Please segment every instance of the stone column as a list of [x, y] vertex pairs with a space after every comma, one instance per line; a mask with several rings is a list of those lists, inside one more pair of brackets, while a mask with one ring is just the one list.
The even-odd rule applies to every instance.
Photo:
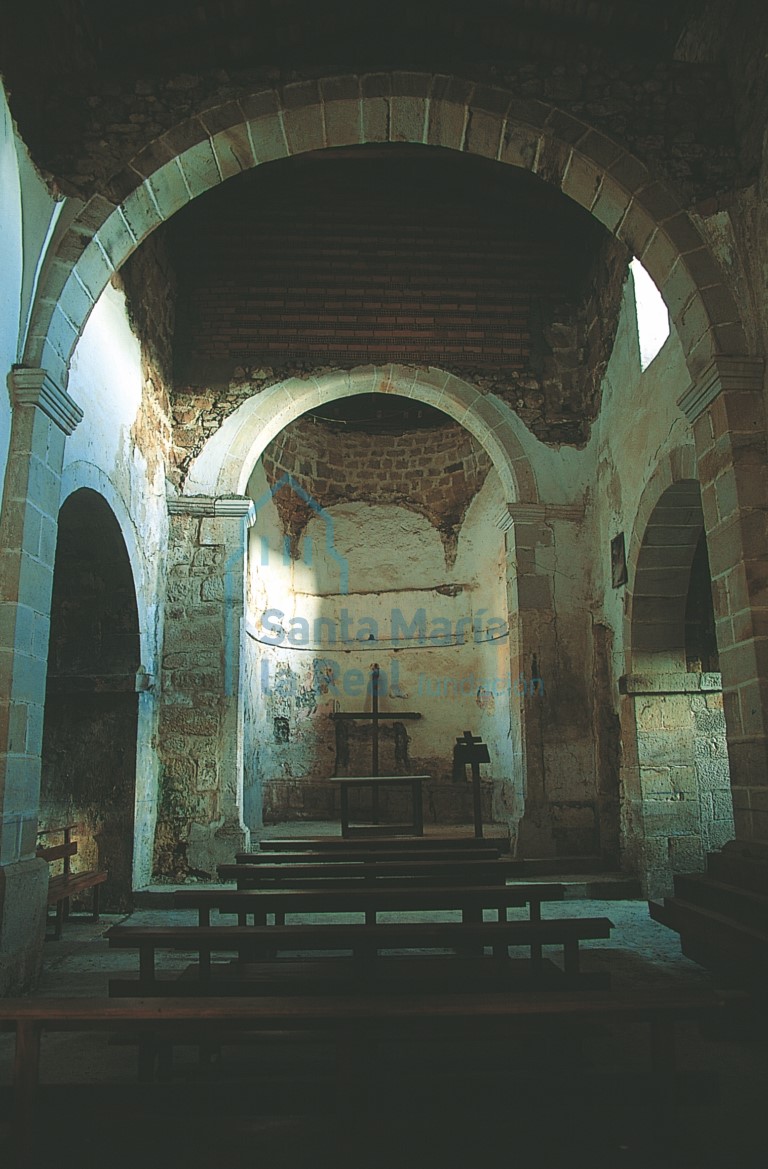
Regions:
[[14, 369], [8, 378], [13, 414], [0, 523], [0, 994], [12, 993], [33, 983], [40, 970], [45, 923], [48, 865], [35, 857], [40, 790], [40, 773], [51, 599], [64, 444], [82, 417], [81, 409], [42, 369]]
[[693, 426], [712, 579], [717, 639], [723, 687], [733, 801], [736, 845], [768, 859], [768, 444], [763, 387], [762, 359], [721, 357], [713, 361], [696, 384], [678, 402]]
[[233, 861], [236, 851], [248, 848], [249, 833], [243, 822], [243, 637], [248, 528], [254, 519], [253, 501], [244, 497], [218, 498], [199, 496], [169, 500], [170, 528], [159, 739], [161, 782], [154, 865], [161, 875], [183, 876], [193, 872], [215, 875], [217, 864]]

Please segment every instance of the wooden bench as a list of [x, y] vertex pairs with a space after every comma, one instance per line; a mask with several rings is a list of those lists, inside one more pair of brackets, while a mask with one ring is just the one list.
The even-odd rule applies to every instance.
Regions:
[[[375, 1044], [380, 1040], [451, 1041], [468, 1036], [473, 1041], [509, 1040], [522, 1033], [549, 1034], [601, 1023], [645, 1023], [650, 1029], [651, 1065], [659, 1095], [671, 1095], [675, 1074], [675, 1025], [680, 1021], [713, 1022], [720, 1026], [749, 1009], [744, 998], [686, 991], [663, 994], [657, 990], [647, 993], [582, 995], [568, 994], [475, 997], [468, 995], [389, 995], [223, 998], [196, 1000], [180, 997], [123, 1000], [91, 998], [36, 998], [0, 999], [0, 1029], [15, 1031], [13, 1137], [9, 1160], [19, 1169], [37, 1169], [39, 1162], [35, 1140], [42, 1036], [45, 1031], [135, 1033], [137, 1027], [160, 1042], [173, 1043], [178, 1034], [198, 1044], [217, 1043], [229, 1032], [235, 1038], [285, 1032], [316, 1032], [331, 1036], [336, 1048], [338, 1110], [340, 1118], [363, 1116], [369, 1104], [367, 1071], [375, 1059]], [[348, 1138], [343, 1125], [339, 1124], [340, 1140]]]
[[381, 950], [452, 950], [481, 954], [487, 946], [496, 960], [509, 961], [509, 947], [527, 947], [531, 953], [531, 966], [541, 962], [541, 948], [545, 945], [563, 946], [565, 975], [572, 979], [579, 975], [579, 942], [583, 939], [608, 938], [613, 925], [608, 918], [595, 918], [470, 922], [392, 923], [334, 925], [143, 927], [114, 925], [106, 934], [110, 947], [139, 950], [139, 977], [134, 986], [134, 993], [144, 995], [163, 992], [157, 989], [166, 979], [156, 977], [155, 950], [187, 951], [198, 955], [197, 977], [200, 993], [213, 993], [211, 955], [218, 953], [236, 953], [242, 963], [256, 962], [279, 953], [313, 951], [351, 953], [356, 961], [364, 963], [376, 962]]
[[56, 913], [53, 940], [60, 940], [63, 922], [69, 920], [71, 898], [92, 887], [93, 891], [91, 920], [99, 922], [99, 899], [100, 885], [108, 879], [108, 870], [95, 870], [76, 872], [71, 872], [71, 858], [77, 855], [78, 847], [77, 841], [72, 839], [72, 834], [79, 826], [73, 824], [41, 831], [38, 835], [46, 837], [59, 834], [63, 834], [63, 842], [55, 845], [38, 845], [36, 855], [50, 863], [61, 860], [63, 864], [63, 873], [50, 877], [47, 898], [47, 906], [56, 905]]
[[[374, 853], [381, 850], [393, 849], [427, 853], [448, 848], [452, 850], [495, 850], [508, 845], [507, 838], [488, 838], [441, 836], [403, 837], [398, 836], [389, 838], [383, 837], [365, 838], [354, 841], [354, 849]], [[350, 850], [350, 841], [339, 836], [314, 836], [310, 837], [262, 838], [259, 844], [259, 852], [284, 851], [319, 851]]]
[[375, 924], [379, 912], [435, 911], [460, 910], [465, 920], [479, 920], [484, 910], [495, 910], [504, 921], [507, 908], [529, 906], [530, 920], [541, 920], [541, 902], [563, 900], [566, 888], [560, 883], [536, 883], [516, 885], [392, 887], [385, 883], [347, 889], [326, 889], [313, 886], [303, 889], [273, 889], [209, 890], [180, 889], [173, 892], [174, 906], [198, 909], [200, 925], [210, 925], [210, 910], [239, 915], [241, 925], [246, 925], [246, 917], [251, 916], [254, 924], [265, 924], [268, 913], [282, 917], [289, 913], [365, 913], [367, 924]]
[[412, 861], [341, 861], [333, 865], [325, 863], [296, 863], [289, 866], [277, 864], [223, 864], [218, 866], [219, 876], [224, 880], [235, 880], [239, 888], [255, 888], [276, 885], [285, 888], [300, 888], [316, 882], [324, 888], [347, 888], [385, 881], [416, 884], [504, 884], [507, 878], [518, 874], [522, 863], [507, 859], [436, 861], [421, 857]]
[[[388, 848], [371, 851], [360, 849], [355, 845], [345, 849], [316, 850], [306, 849], [290, 851], [237, 852], [234, 861], [238, 864], [317, 864], [402, 862], [411, 864], [421, 857], [411, 849]], [[501, 859], [500, 849], [452, 849], [447, 847], [443, 849], [432, 849], [421, 859], [433, 862], [446, 862]]]

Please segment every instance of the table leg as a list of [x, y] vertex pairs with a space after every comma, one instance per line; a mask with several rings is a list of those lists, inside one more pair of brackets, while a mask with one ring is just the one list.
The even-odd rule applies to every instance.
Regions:
[[412, 784], [412, 795], [413, 817], [414, 834], [422, 837], [424, 832], [423, 819], [422, 785], [420, 781], [414, 781]]
[[[541, 905], [538, 900], [532, 899], [529, 903], [529, 915], [531, 922], [541, 922]], [[530, 953], [532, 962], [540, 967], [542, 960], [542, 944], [539, 942], [532, 942], [530, 949]]]
[[349, 819], [349, 814], [348, 793], [346, 785], [342, 784], [340, 788], [341, 831], [342, 837], [348, 838], [350, 834]]

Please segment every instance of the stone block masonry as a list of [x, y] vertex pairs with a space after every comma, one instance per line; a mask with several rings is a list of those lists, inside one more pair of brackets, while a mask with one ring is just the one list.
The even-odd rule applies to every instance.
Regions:
[[248, 834], [242, 819], [242, 706], [240, 692], [246, 525], [251, 501], [238, 499], [221, 500], [195, 497], [170, 501], [171, 524], [168, 584], [170, 599], [166, 607], [159, 737], [162, 772], [155, 846], [155, 871], [160, 876], [215, 875], [217, 864], [232, 859], [237, 850], [247, 846]]

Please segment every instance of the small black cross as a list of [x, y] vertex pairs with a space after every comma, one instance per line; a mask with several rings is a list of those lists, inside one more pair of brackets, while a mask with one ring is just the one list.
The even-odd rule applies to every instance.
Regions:
[[482, 742], [481, 737], [472, 735], [471, 731], [465, 730], [463, 737], [458, 737], [454, 749], [454, 768], [459, 767], [463, 770], [469, 764], [472, 769], [473, 798], [475, 837], [483, 837], [481, 803], [480, 770], [480, 763], [490, 763], [490, 757], [487, 745]]

